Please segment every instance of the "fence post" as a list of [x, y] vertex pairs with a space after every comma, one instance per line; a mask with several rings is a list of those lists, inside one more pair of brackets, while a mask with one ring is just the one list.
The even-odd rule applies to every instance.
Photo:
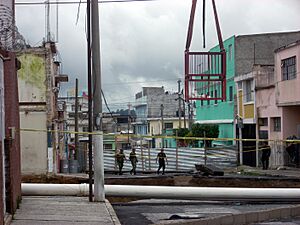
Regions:
[[151, 159], [150, 146], [150, 141], [148, 141], [148, 161], [149, 159], [148, 164], [148, 170], [151, 171]]
[[142, 170], [144, 173], [144, 162], [143, 149], [142, 145], [140, 146], [141, 152], [142, 166]]
[[117, 140], [117, 135], [115, 135], [115, 151], [113, 155], [114, 159], [114, 163], [115, 161], [114, 166], [114, 170], [117, 171], [117, 164], [115, 154], [116, 156], [117, 150], [117, 142], [118, 138]]
[[204, 163], [206, 166], [207, 162], [207, 155], [206, 146], [207, 148], [206, 143], [206, 133], [204, 130]]
[[177, 143], [178, 137], [178, 130], [176, 130], [176, 141], [175, 139], [176, 143], [176, 170], [177, 172], [179, 168], [178, 163], [178, 149], [179, 151], [178, 146], [178, 141]]

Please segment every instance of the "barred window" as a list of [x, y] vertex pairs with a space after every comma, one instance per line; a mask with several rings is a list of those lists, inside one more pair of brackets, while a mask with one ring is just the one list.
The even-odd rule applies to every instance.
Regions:
[[296, 56], [295, 56], [288, 58], [281, 61], [282, 79], [283, 80], [291, 80], [296, 78]]

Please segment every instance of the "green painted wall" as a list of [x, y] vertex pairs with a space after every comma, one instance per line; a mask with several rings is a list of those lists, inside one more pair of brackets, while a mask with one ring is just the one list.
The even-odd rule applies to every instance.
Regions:
[[[233, 36], [224, 41], [224, 45], [226, 52], [226, 71], [227, 83], [226, 92], [227, 98], [225, 102], [218, 101], [216, 105], [214, 101], [209, 101], [209, 104], [206, 100], [201, 103], [201, 101], [196, 101], [196, 107], [197, 114], [196, 119], [197, 121], [210, 120], [226, 120], [234, 118], [234, 97], [236, 93], [234, 80], [235, 70], [235, 51], [234, 47], [235, 37]], [[234, 138], [234, 124], [219, 124], [219, 128], [220, 132], [219, 137], [222, 138]], [[209, 51], [214, 52], [219, 51], [219, 46], [216, 46]], [[230, 101], [230, 90], [232, 87], [232, 101]]]

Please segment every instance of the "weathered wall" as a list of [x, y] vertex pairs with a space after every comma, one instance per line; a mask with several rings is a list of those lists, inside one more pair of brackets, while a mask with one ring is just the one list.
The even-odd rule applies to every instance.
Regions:
[[46, 80], [45, 63], [44, 54], [39, 55], [28, 53], [29, 54], [24, 54], [18, 57], [21, 62], [21, 68], [18, 72], [19, 84], [20, 102], [46, 102]]
[[[23, 131], [21, 134], [21, 142], [22, 150], [21, 148], [22, 156], [22, 173], [26, 174], [29, 173], [35, 173], [39, 174], [47, 172], [47, 132], [28, 132]], [[21, 128], [26, 128], [47, 130], [46, 123], [47, 116], [46, 112], [20, 112], [20, 124]]]
[[244, 35], [236, 37], [235, 46], [235, 60], [236, 58], [235, 67], [235, 76], [237, 76], [251, 72], [254, 64], [260, 64], [265, 65], [270, 64], [274, 64], [274, 50], [278, 48], [296, 41], [300, 39], [300, 32], [286, 32], [282, 33], [273, 33], [253, 35]]
[[[10, 199], [10, 205], [6, 207], [8, 207], [10, 213], [14, 213], [17, 208], [18, 202], [21, 198], [21, 176], [20, 153], [20, 133], [18, 132], [20, 127], [19, 121], [19, 110], [18, 105], [19, 101], [18, 96], [18, 92], [17, 71], [15, 54], [9, 53], [8, 55], [10, 60], [5, 62], [4, 67], [4, 83], [5, 87], [4, 91], [5, 99], [5, 136], [9, 143], [8, 147], [10, 163], [9, 171], [10, 175], [9, 193], [11, 198]], [[17, 132], [12, 133], [10, 128], [14, 128]]]

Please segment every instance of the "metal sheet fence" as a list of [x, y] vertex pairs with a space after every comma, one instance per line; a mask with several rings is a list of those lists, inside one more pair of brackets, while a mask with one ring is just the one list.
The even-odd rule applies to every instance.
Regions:
[[[166, 171], [189, 171], [195, 169], [195, 164], [205, 164], [205, 153], [204, 148], [179, 148], [178, 150], [175, 148], [165, 148], [164, 150], [167, 156], [168, 160], [168, 164], [166, 167]], [[216, 148], [206, 149], [206, 161], [207, 165], [213, 165], [218, 167], [222, 169], [234, 167], [236, 166], [237, 152], [236, 148], [230, 147], [220, 147]], [[137, 148], [136, 153], [138, 158], [137, 171], [155, 171], [158, 166], [156, 163], [156, 159], [157, 155], [160, 151], [160, 149], [150, 148], [152, 149], [144, 148]], [[106, 171], [111, 171], [116, 169], [115, 164], [115, 150], [111, 149], [105, 149], [104, 152], [104, 167]], [[131, 164], [129, 160], [129, 155], [131, 151], [130, 149], [128, 150], [124, 150], [127, 160], [124, 164], [123, 170], [126, 171], [131, 169]]]

